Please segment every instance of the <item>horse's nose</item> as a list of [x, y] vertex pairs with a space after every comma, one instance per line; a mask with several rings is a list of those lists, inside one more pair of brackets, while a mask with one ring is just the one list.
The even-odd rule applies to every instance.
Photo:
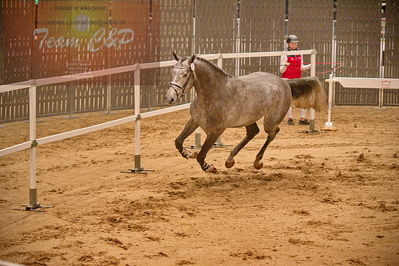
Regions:
[[172, 104], [176, 102], [178, 98], [177, 95], [176, 91], [171, 87], [170, 87], [165, 96], [165, 101], [170, 104]]
[[174, 97], [172, 97], [168, 95], [167, 94], [164, 98], [167, 103], [172, 104], [173, 104], [175, 100]]

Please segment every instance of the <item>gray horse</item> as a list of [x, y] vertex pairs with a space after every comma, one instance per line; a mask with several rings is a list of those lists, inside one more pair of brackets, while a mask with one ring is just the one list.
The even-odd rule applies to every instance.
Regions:
[[[280, 130], [278, 126], [283, 119], [293, 101], [297, 107], [306, 108], [313, 108], [318, 111], [324, 103], [324, 90], [319, 80], [315, 77], [292, 80], [284, 80], [279, 77], [269, 73], [261, 72], [252, 73], [244, 76], [236, 77], [231, 76], [209, 61], [194, 55], [190, 57], [179, 57], [173, 52], [174, 57], [177, 61], [172, 71], [172, 78], [165, 99], [170, 104], [174, 103], [194, 86], [197, 95], [191, 104], [190, 109], [191, 117], [182, 132], [175, 140], [175, 146], [185, 159], [196, 158], [202, 169], [207, 172], [216, 173], [216, 168], [205, 161], [205, 157], [218, 138], [227, 128], [246, 127], [246, 136], [231, 152], [224, 165], [229, 168], [235, 164], [234, 156], [252, 139], [260, 132], [256, 123], [260, 118], [264, 118], [264, 129], [268, 136], [266, 141], [255, 158], [254, 166], [257, 170], [263, 167], [262, 159], [266, 149]], [[199, 127], [208, 135], [199, 153], [183, 148], [183, 141]]]

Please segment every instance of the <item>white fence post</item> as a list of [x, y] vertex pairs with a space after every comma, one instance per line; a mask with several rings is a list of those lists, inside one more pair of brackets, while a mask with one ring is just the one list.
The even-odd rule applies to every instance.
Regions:
[[140, 73], [139, 64], [136, 65], [136, 69], [134, 72], [134, 102], [136, 119], [135, 124], [135, 168], [132, 170], [135, 172], [139, 172], [143, 170], [141, 167], [141, 146], [140, 139], [141, 129], [141, 125], [140, 108], [141, 110], [140, 101]]
[[[310, 75], [313, 77], [316, 76], [316, 55], [317, 53], [315, 49], [313, 49], [311, 55], [311, 71]], [[315, 130], [315, 110], [312, 108], [310, 108], [310, 114], [309, 131], [307, 131], [311, 133], [313, 132], [317, 132], [317, 130]]]
[[30, 172], [29, 176], [30, 182], [29, 199], [29, 203], [26, 207], [26, 209], [33, 209], [38, 207], [37, 198], [36, 170], [36, 85], [34, 85], [29, 88], [29, 111], [30, 133], [30, 140], [32, 143], [30, 151]]
[[314, 49], [313, 48], [311, 55], [311, 72], [310, 74], [313, 78], [313, 76], [316, 76], [316, 57], [317, 51]]
[[327, 121], [325, 125], [326, 130], [327, 129], [331, 129], [333, 126], [333, 124], [331, 120], [332, 112], [332, 105], [333, 87], [333, 74], [331, 74], [330, 73], [329, 78], [328, 85], [329, 83], [328, 95], [328, 116]]
[[202, 146], [201, 137], [201, 131], [199, 127], [198, 127], [195, 132], [195, 145], [191, 147], [196, 148], [200, 148]]
[[[380, 42], [380, 65], [379, 78], [383, 78], [384, 76], [384, 62], [383, 58], [384, 54], [383, 52], [385, 49], [385, 41], [384, 34], [382, 34]], [[381, 109], [384, 104], [384, 89], [381, 85], [381, 88], [379, 88], [379, 109]]]
[[30, 127], [29, 134], [29, 139], [31, 143], [30, 153], [29, 172], [29, 204], [22, 204], [25, 208], [24, 210], [30, 211], [35, 210], [39, 208], [49, 208], [53, 206], [41, 206], [37, 201], [37, 186], [36, 173], [37, 167], [36, 148], [37, 144], [36, 137], [37, 115], [36, 110], [37, 110], [36, 93], [36, 80], [33, 80], [31, 85], [29, 88], [29, 129]]
[[383, 106], [384, 98], [384, 89], [382, 86], [378, 89], [379, 93], [378, 103], [378, 107], [380, 110]]
[[141, 95], [141, 91], [140, 68], [140, 64], [136, 64], [136, 67], [134, 71], [134, 108], [136, 117], [135, 124], [135, 152], [134, 150], [135, 158], [135, 164], [133, 169], [128, 169], [133, 173], [140, 173], [146, 171], [152, 171], [150, 170], [145, 170], [145, 169], [141, 167], [141, 142], [140, 138], [141, 134], [141, 98], [140, 100]]

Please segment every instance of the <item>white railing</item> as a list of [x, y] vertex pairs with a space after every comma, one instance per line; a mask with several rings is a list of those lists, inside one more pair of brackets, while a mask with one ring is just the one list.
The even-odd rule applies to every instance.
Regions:
[[334, 88], [333, 83], [338, 82], [344, 87], [357, 88], [372, 88], [379, 89], [379, 108], [382, 108], [384, 101], [384, 89], [399, 89], [399, 79], [381, 78], [375, 78], [353, 77], [334, 77], [331, 73], [329, 79], [324, 80], [329, 83], [328, 98], [328, 110], [327, 121], [325, 124], [325, 130], [333, 129], [332, 114], [333, 102]]
[[[168, 61], [138, 64], [76, 74], [70, 75], [32, 80], [0, 86], [0, 93], [27, 88], [29, 88], [29, 118], [30, 128], [29, 141], [22, 143], [0, 150], [0, 157], [20, 151], [30, 149], [30, 167], [29, 178], [30, 182], [29, 203], [26, 207], [26, 210], [31, 210], [42, 207], [37, 202], [36, 167], [36, 146], [53, 142], [60, 140], [93, 132], [134, 121], [135, 123], [135, 167], [130, 171], [135, 172], [139, 172], [143, 170], [141, 166], [141, 148], [140, 143], [141, 119], [156, 116], [189, 108], [190, 104], [184, 104], [153, 111], [142, 113], [140, 111], [140, 71], [144, 69], [149, 69], [173, 66], [175, 61]], [[130, 71], [134, 71], [134, 115], [100, 124], [37, 139], [36, 134], [36, 87], [41, 86], [78, 80], [110, 75]], [[273, 52], [232, 53], [226, 53], [202, 55], [200, 56], [211, 61], [217, 59], [217, 65], [222, 68], [223, 59], [238, 58], [263, 57], [268, 57], [286, 55], [311, 55], [311, 76], [315, 76], [316, 70], [316, 50], [310, 50], [287, 51]], [[314, 111], [311, 110], [311, 119], [314, 119]]]

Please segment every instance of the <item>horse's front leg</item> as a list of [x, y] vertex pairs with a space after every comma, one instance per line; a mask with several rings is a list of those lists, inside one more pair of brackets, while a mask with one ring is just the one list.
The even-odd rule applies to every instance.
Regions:
[[205, 158], [208, 152], [212, 147], [216, 141], [223, 131], [219, 131], [221, 132], [213, 132], [207, 135], [206, 139], [201, 149], [197, 156], [197, 160], [201, 167], [205, 172], [215, 173], [218, 171], [217, 170], [214, 166], [209, 164], [205, 162]]
[[192, 158], [196, 158], [197, 154], [198, 153], [185, 149], [187, 148], [183, 148], [183, 143], [185, 139], [195, 131], [198, 127], [198, 123], [197, 123], [191, 118], [190, 118], [185, 127], [179, 136], [177, 137], [175, 141], [175, 145], [178, 150], [184, 158], [188, 159]]

